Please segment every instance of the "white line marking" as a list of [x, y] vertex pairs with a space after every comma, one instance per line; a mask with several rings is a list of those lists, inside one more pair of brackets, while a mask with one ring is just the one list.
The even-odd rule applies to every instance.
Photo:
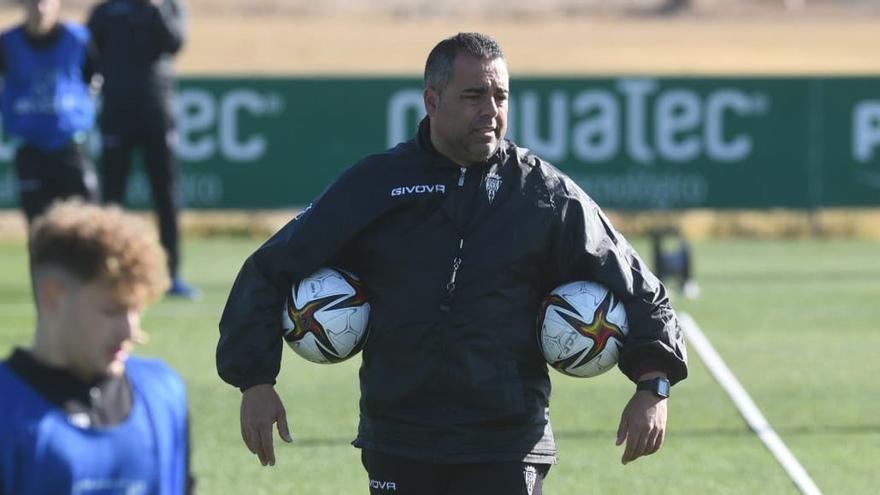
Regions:
[[782, 440], [772, 428], [739, 381], [724, 362], [692, 317], [683, 313], [679, 313], [679, 320], [686, 337], [691, 345], [696, 351], [718, 383], [724, 388], [751, 429], [772, 453], [801, 492], [806, 495], [823, 495], [818, 487]]

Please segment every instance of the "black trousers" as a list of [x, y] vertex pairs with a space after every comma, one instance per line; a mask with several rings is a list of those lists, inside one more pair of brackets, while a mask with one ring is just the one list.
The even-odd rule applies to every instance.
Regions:
[[48, 151], [26, 144], [18, 148], [15, 158], [15, 167], [18, 180], [18, 189], [20, 205], [29, 223], [45, 211], [53, 201], [70, 197], [78, 196], [89, 202], [99, 202], [99, 187], [96, 173], [83, 145], [73, 143], [58, 150]]
[[153, 204], [158, 217], [160, 241], [168, 257], [169, 273], [176, 276], [180, 258], [178, 213], [180, 208], [178, 190], [179, 171], [175, 154], [171, 141], [172, 131], [162, 126], [152, 126], [151, 128], [136, 131], [120, 132], [105, 127], [102, 131], [102, 153], [103, 197], [106, 202], [124, 205], [128, 178], [131, 169], [133, 153], [137, 149], [142, 150], [143, 163], [149, 182]]
[[374, 495], [542, 495], [543, 481], [551, 467], [547, 464], [534, 464], [517, 461], [458, 464], [441, 464], [429, 463], [364, 449], [362, 453], [362, 462], [369, 476], [369, 494]]

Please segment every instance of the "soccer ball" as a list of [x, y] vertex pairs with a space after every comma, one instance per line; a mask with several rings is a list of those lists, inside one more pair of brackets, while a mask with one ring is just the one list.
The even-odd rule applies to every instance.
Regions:
[[562, 285], [554, 290], [544, 299], [538, 319], [538, 342], [544, 358], [554, 368], [567, 375], [578, 377], [593, 377], [606, 371], [617, 363], [620, 351], [628, 333], [628, 326], [624, 307], [606, 287], [590, 281], [579, 281]]
[[300, 356], [315, 363], [336, 363], [349, 358], [361, 350], [367, 335], [370, 306], [363, 283], [351, 273], [331, 268], [322, 268], [292, 286], [290, 295], [286, 300], [282, 318], [285, 342]]

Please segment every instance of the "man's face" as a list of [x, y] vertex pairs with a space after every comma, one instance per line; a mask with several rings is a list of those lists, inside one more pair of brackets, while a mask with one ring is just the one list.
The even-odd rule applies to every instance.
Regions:
[[506, 64], [502, 59], [484, 60], [460, 54], [454, 61], [453, 78], [440, 93], [434, 88], [426, 88], [424, 96], [427, 112], [430, 117], [432, 142], [439, 152], [462, 166], [485, 162], [496, 150], [507, 129], [509, 84], [509, 77]]
[[142, 312], [140, 308], [132, 308], [119, 301], [109, 286], [101, 282], [93, 282], [82, 284], [70, 280], [58, 301], [56, 318], [58, 323], [56, 331], [68, 370], [83, 379], [87, 380], [104, 375], [118, 375], [124, 371], [124, 363], [135, 343], [142, 338], [140, 322]]

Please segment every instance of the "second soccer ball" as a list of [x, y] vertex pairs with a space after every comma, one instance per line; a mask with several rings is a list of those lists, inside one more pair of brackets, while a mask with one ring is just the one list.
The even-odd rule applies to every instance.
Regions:
[[336, 363], [349, 358], [361, 350], [368, 332], [370, 306], [364, 284], [351, 273], [331, 268], [322, 268], [292, 286], [290, 294], [286, 301], [282, 316], [282, 326], [284, 330], [284, 339], [297, 354], [310, 361], [318, 363]]
[[544, 299], [538, 319], [538, 342], [544, 357], [552, 367], [565, 374], [577, 377], [593, 377], [606, 371], [616, 364], [628, 333], [627, 319], [623, 304], [605, 287], [592, 281], [579, 281], [565, 284], [555, 289]]

